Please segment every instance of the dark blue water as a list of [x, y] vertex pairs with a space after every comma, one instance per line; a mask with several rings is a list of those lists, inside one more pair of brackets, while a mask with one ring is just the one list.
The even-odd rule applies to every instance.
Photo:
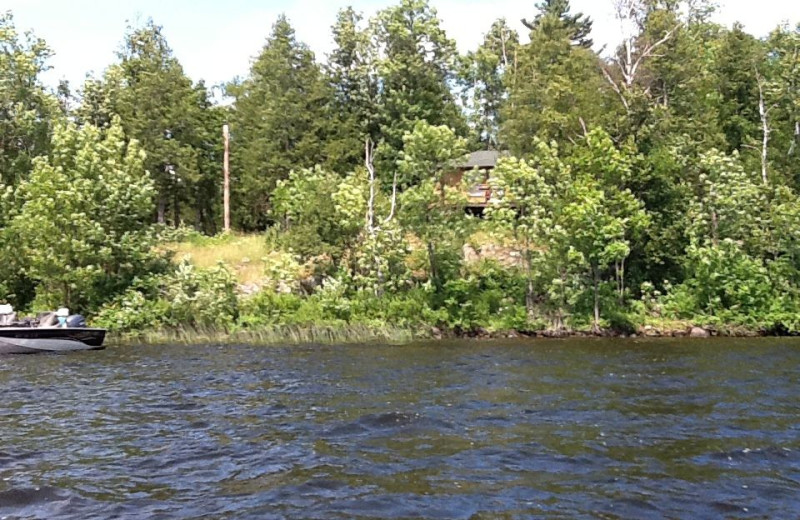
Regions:
[[453, 519], [526, 518], [800, 518], [800, 341], [756, 340], [638, 341], [572, 340], [501, 344], [473, 342], [403, 346], [274, 347], [224, 346], [119, 347], [100, 352], [0, 358], [0, 518], [209, 518], [430, 518]]

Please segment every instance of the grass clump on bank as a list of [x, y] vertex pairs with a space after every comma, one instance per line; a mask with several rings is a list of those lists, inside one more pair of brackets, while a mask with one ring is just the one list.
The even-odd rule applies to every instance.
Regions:
[[410, 330], [387, 325], [381, 326], [371, 326], [363, 324], [341, 324], [339, 325], [285, 325], [265, 326], [254, 330], [248, 329], [233, 330], [217, 329], [173, 328], [161, 330], [150, 330], [142, 332], [112, 333], [109, 339], [112, 343], [130, 344], [135, 343], [158, 344], [248, 344], [271, 345], [332, 344], [346, 344], [378, 342], [382, 343], [401, 344], [410, 342], [423, 336]]

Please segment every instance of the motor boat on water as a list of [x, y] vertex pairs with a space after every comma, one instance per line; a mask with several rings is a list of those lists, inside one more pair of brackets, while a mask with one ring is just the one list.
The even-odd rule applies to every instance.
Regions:
[[55, 312], [40, 313], [36, 318], [28, 318], [18, 319], [10, 305], [0, 305], [0, 354], [22, 354], [102, 349], [106, 333], [105, 329], [87, 327], [85, 319], [80, 315], [70, 315], [68, 309], [62, 308]]

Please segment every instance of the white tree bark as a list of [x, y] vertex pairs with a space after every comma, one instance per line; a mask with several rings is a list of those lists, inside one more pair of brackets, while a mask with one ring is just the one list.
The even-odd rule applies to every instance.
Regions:
[[366, 219], [366, 227], [369, 234], [373, 236], [375, 232], [374, 219], [375, 183], [375, 172], [373, 162], [374, 145], [369, 138], [365, 138], [365, 165], [369, 174], [369, 187], [370, 191]]
[[630, 113], [630, 106], [626, 96], [633, 88], [636, 83], [640, 68], [646, 60], [655, 55], [655, 51], [671, 39], [679, 27], [679, 24], [669, 30], [658, 40], [653, 43], [646, 45], [641, 49], [636, 48], [637, 39], [641, 32], [644, 19], [642, 15], [646, 11], [639, 0], [616, 0], [614, 4], [615, 16], [620, 23], [620, 29], [622, 36], [622, 54], [613, 60], [619, 69], [621, 77], [621, 83], [617, 82], [604, 67], [602, 71], [604, 76], [620, 99], [627, 112]]
[[759, 92], [759, 113], [762, 125], [762, 149], [761, 153], [762, 175], [762, 180], [764, 184], [768, 184], [768, 148], [770, 133], [768, 114], [769, 110], [766, 106], [765, 102], [763, 84], [763, 79], [756, 69], [756, 75]]

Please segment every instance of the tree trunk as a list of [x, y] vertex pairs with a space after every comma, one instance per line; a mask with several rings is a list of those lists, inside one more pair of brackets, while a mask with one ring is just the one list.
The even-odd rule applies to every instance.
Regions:
[[223, 224], [225, 233], [230, 232], [230, 183], [229, 160], [229, 155], [230, 151], [229, 144], [229, 128], [226, 123], [223, 127], [224, 150], [223, 163]]
[[567, 285], [567, 272], [565, 268], [560, 268], [561, 285], [560, 298], [558, 312], [557, 329], [561, 329], [566, 328], [565, 323], [567, 304], [566, 283]]
[[532, 270], [532, 257], [530, 249], [526, 250], [527, 278], [526, 305], [527, 315], [529, 320], [533, 319], [535, 315], [534, 302], [534, 290]]
[[762, 125], [762, 149], [761, 153], [762, 175], [762, 180], [764, 184], [768, 184], [768, 176], [767, 172], [768, 164], [768, 148], [770, 132], [768, 121], [768, 110], [765, 105], [765, 102], [761, 76], [756, 71], [757, 82], [759, 90], [759, 113]]
[[173, 211], [174, 227], [179, 227], [180, 223], [180, 207], [177, 196], [176, 196], [173, 203]]
[[435, 288], [436, 288], [437, 292], [440, 292], [442, 288], [437, 266], [435, 250], [435, 247], [433, 243], [429, 241], [427, 244], [427, 247], [429, 258], [430, 276]]
[[157, 208], [157, 224], [165, 224], [166, 218], [166, 202], [161, 194], [158, 199]]
[[599, 274], [597, 268], [593, 268], [593, 278], [594, 300], [594, 317], [593, 332], [599, 333], [600, 330], [599, 325], [600, 314], [599, 309]]

